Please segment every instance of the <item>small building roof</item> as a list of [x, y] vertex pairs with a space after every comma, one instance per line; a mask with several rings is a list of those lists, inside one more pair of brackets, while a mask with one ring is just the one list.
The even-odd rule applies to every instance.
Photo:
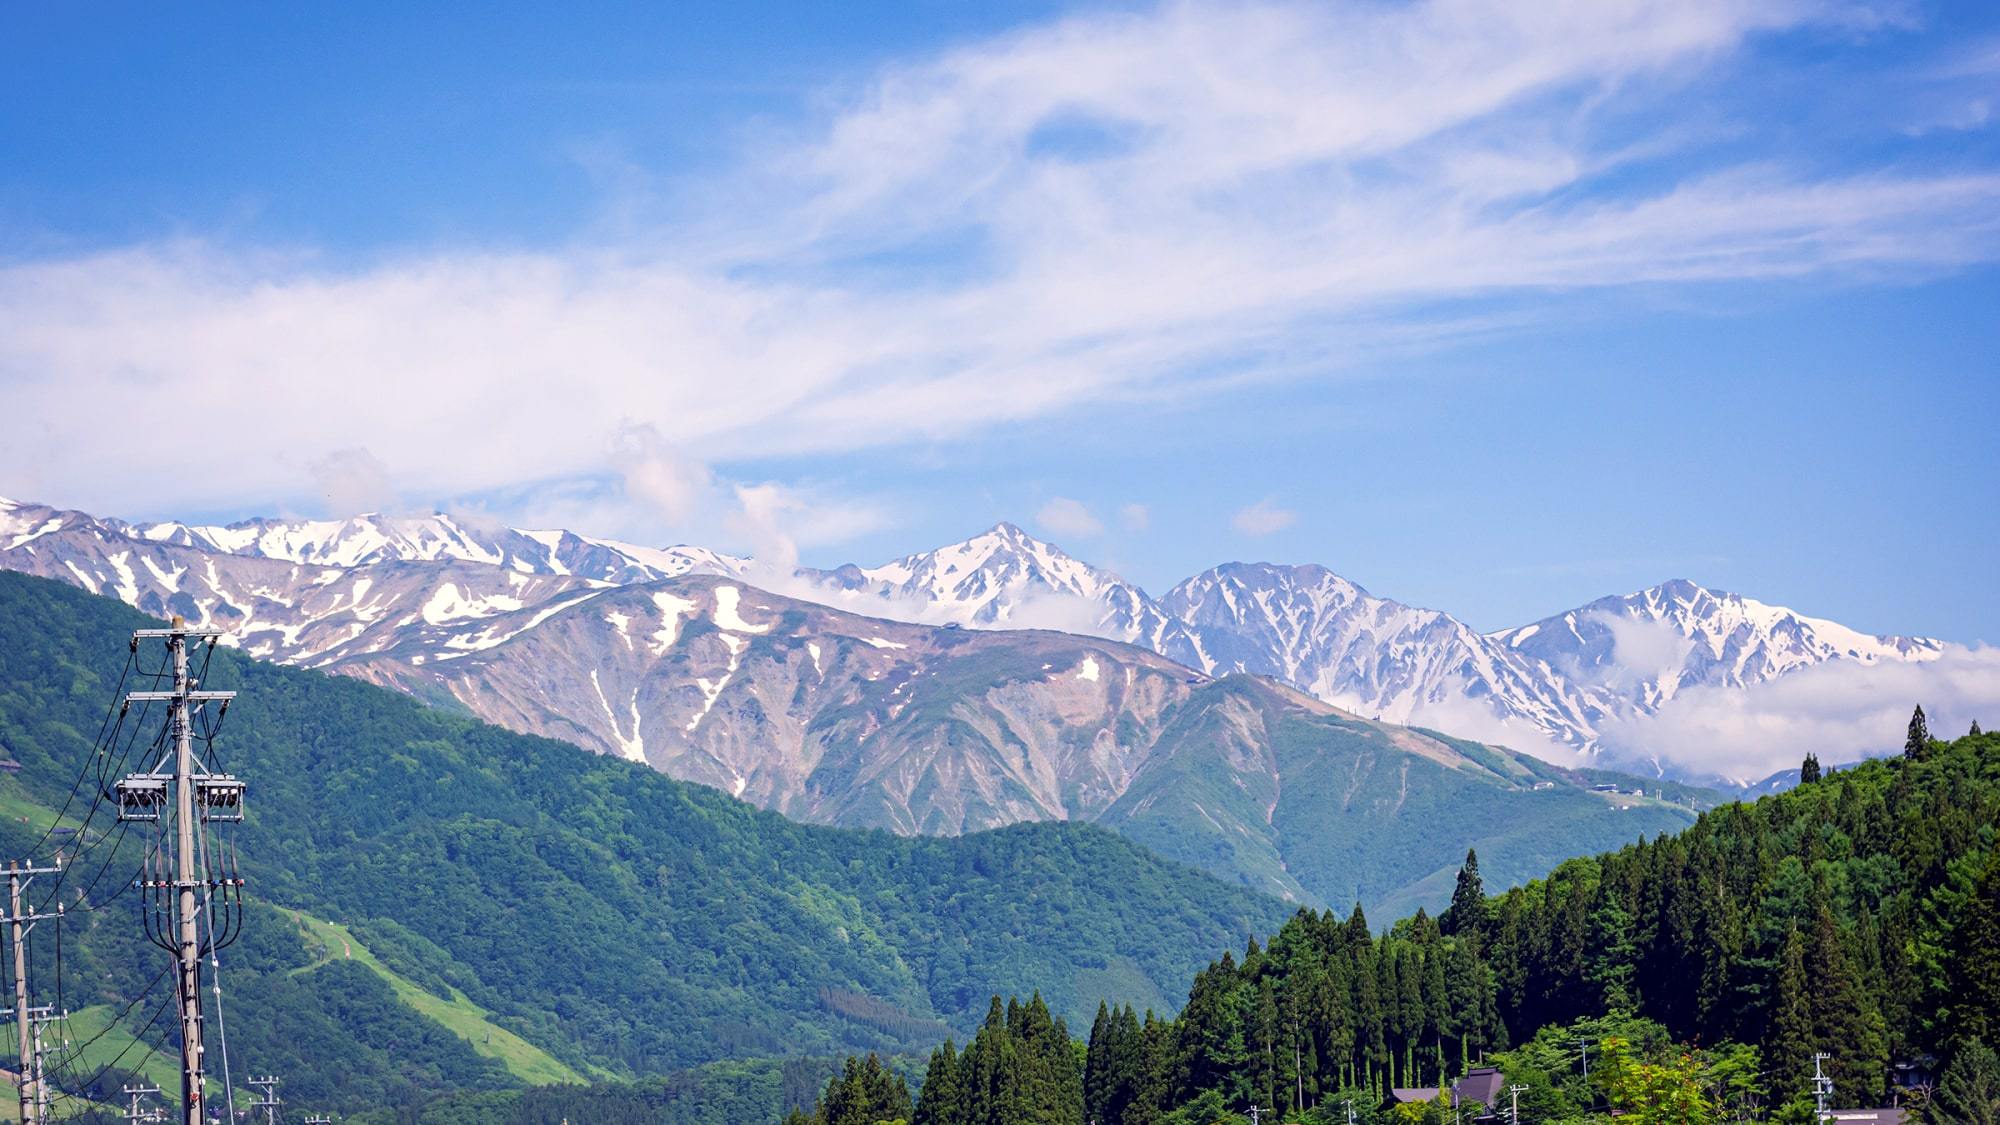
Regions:
[[1493, 1067], [1474, 1067], [1454, 1085], [1454, 1091], [1458, 1099], [1475, 1101], [1488, 1106], [1496, 1105], [1499, 1097], [1505, 1086], [1505, 1079], [1501, 1071]]
[[1894, 1107], [1873, 1109], [1837, 1109], [1829, 1111], [1829, 1119], [1835, 1122], [1850, 1122], [1856, 1125], [1903, 1125], [1906, 1118], [1906, 1110]]
[[1393, 1100], [1399, 1103], [1418, 1103], [1435, 1101], [1438, 1097], [1440, 1092], [1440, 1087], [1404, 1088], [1392, 1088], [1391, 1095]]

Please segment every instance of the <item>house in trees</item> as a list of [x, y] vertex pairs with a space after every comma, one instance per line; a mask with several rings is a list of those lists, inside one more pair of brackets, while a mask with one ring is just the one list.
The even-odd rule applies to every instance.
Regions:
[[1879, 1109], [1837, 1109], [1828, 1111], [1827, 1120], [1844, 1125], [1904, 1125], [1906, 1118], [1906, 1110], [1899, 1108], [1881, 1108]]
[[[1481, 1114], [1470, 1120], [1477, 1121], [1497, 1120], [1506, 1085], [1504, 1075], [1495, 1067], [1474, 1067], [1450, 1087], [1450, 1101], [1453, 1108], [1468, 1103], [1475, 1103], [1483, 1107]], [[1391, 1102], [1399, 1104], [1426, 1103], [1438, 1100], [1439, 1087], [1425, 1087], [1405, 1088], [1399, 1087], [1391, 1090]]]

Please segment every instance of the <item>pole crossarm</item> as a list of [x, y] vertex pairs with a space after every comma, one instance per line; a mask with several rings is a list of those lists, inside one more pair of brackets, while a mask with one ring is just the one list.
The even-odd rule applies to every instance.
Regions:
[[134, 702], [172, 702], [184, 700], [191, 702], [224, 701], [233, 699], [237, 693], [233, 691], [213, 691], [191, 690], [189, 691], [136, 691], [127, 693], [127, 700]]
[[166, 639], [192, 637], [201, 638], [226, 636], [226, 630], [213, 627], [188, 627], [177, 625], [166, 629], [145, 629], [135, 630], [132, 635], [136, 639], [161, 638]]

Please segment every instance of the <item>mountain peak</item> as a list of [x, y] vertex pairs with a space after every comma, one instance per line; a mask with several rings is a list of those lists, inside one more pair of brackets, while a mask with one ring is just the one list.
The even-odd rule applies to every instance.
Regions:
[[1035, 551], [1066, 558], [1072, 558], [1059, 546], [1049, 541], [1038, 537], [1013, 522], [1003, 520], [981, 533], [954, 545], [965, 546], [995, 542], [1019, 549]]

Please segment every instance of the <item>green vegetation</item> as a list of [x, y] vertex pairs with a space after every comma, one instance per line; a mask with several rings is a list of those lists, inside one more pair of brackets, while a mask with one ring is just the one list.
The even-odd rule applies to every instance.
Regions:
[[[1160, 740], [1169, 751], [1155, 758], [1098, 821], [1172, 859], [1316, 906], [1361, 905], [1387, 918], [1442, 905], [1451, 893], [1455, 869], [1469, 847], [1478, 850], [1496, 887], [1522, 883], [1579, 854], [1610, 850], [1657, 832], [1681, 830], [1716, 794], [1686, 786], [1665, 786], [1612, 772], [1567, 771], [1533, 758], [1430, 731], [1416, 732], [1295, 707], [1284, 689], [1255, 677], [1233, 676], [1208, 684]], [[1593, 793], [1587, 786], [1601, 781], [1627, 792]]]
[[468, 1043], [476, 1053], [499, 1061], [512, 1074], [530, 1084], [581, 1083], [585, 1077], [512, 1032], [491, 1022], [490, 1014], [471, 1002], [458, 988], [441, 981], [429, 988], [422, 987], [386, 966], [349, 928], [295, 911], [293, 915], [319, 947], [314, 965], [293, 970], [295, 976], [337, 959], [350, 959], [382, 977], [400, 1001], [441, 1025]]
[[[511, 1105], [529, 1120], [551, 1101], [515, 1090], [523, 1081], [569, 1075], [671, 1076], [565, 1098], [640, 1097], [684, 1108], [703, 1102], [703, 1064], [732, 1058], [926, 1050], [942, 1029], [971, 1030], [994, 991], [1041, 991], [1058, 1013], [1088, 1013], [1101, 1001], [1142, 1001], [1180, 993], [1209, 950], [1280, 922], [1280, 904], [1159, 859], [1106, 831], [1075, 825], [1030, 825], [955, 839], [919, 839], [801, 825], [635, 765], [490, 727], [351, 680], [257, 663], [218, 649], [206, 685], [242, 691], [216, 744], [217, 764], [249, 782], [249, 820], [239, 831], [244, 868], [256, 900], [242, 941], [223, 954], [228, 1038], [238, 1066], [285, 1074], [288, 1104], [345, 1113], [459, 1097]], [[64, 823], [74, 826], [97, 782], [131, 769], [137, 755], [90, 759], [100, 716], [113, 696], [131, 629], [149, 623], [118, 603], [17, 574], [0, 572], [0, 753], [23, 766], [0, 790], [0, 854], [48, 856], [42, 833], [85, 766], [84, 792]], [[88, 853], [61, 882], [45, 875], [35, 894], [60, 893], [70, 910], [59, 974], [48, 928], [38, 932], [33, 987], [74, 1010], [106, 1004], [147, 1044], [70, 1083], [109, 1089], [150, 1050], [169, 1052], [155, 1013], [164, 958], [139, 935], [134, 902], [119, 889], [139, 863], [139, 835], [108, 831], [103, 814], [84, 831]]]
[[[786, 1125], [906, 1125], [911, 1115], [912, 1101], [906, 1081], [872, 1054], [864, 1061], [849, 1058], [842, 1072], [829, 1081], [825, 1092], [810, 1111], [796, 1110], [786, 1116]], [[1069, 1043], [1065, 1035], [1059, 1044], [1066, 1051]]]
[[416, 1106], [366, 1111], [344, 1118], [351, 1125], [560, 1125], [565, 1122], [595, 1125], [743, 1125], [748, 1122], [777, 1122], [791, 1110], [812, 1110], [821, 1084], [840, 1082], [844, 1073], [838, 1060], [798, 1058], [785, 1060], [760, 1059], [713, 1063], [669, 1075], [630, 1082], [543, 1086], [514, 1091], [451, 1093]]
[[[1814, 1052], [1825, 1052], [1835, 1106], [1887, 1105], [1891, 1060], [1949, 1059], [1926, 1117], [1935, 1123], [2000, 1121], [2000, 1062], [1988, 1047], [2000, 1025], [2000, 735], [1970, 735], [1953, 743], [1914, 742], [1905, 757], [1830, 773], [1789, 793], [1709, 811], [1689, 831], [1559, 866], [1549, 877], [1489, 898], [1481, 894], [1477, 858], [1468, 855], [1450, 908], [1437, 920], [1421, 912], [1377, 936], [1358, 907], [1347, 918], [1303, 909], [1272, 938], [1199, 973], [1177, 1020], [1105, 1006], [1080, 1053], [1013, 1045], [994, 1052], [998, 1073], [940, 1048], [914, 1111], [918, 1124], [1198, 1125], [1260, 1117], [1320, 1123], [1344, 1121], [1350, 1103], [1361, 1122], [1448, 1122], [1445, 1104], [1422, 1092], [1386, 1113], [1395, 1087], [1436, 1090], [1481, 1062], [1501, 1068], [1527, 1122], [1810, 1121]], [[1047, 1092], [1030, 1104], [1003, 1092], [1025, 1086]], [[1586, 1080], [1578, 1043], [1596, 1052]], [[1923, 1089], [1898, 1095], [1922, 1108]]]

